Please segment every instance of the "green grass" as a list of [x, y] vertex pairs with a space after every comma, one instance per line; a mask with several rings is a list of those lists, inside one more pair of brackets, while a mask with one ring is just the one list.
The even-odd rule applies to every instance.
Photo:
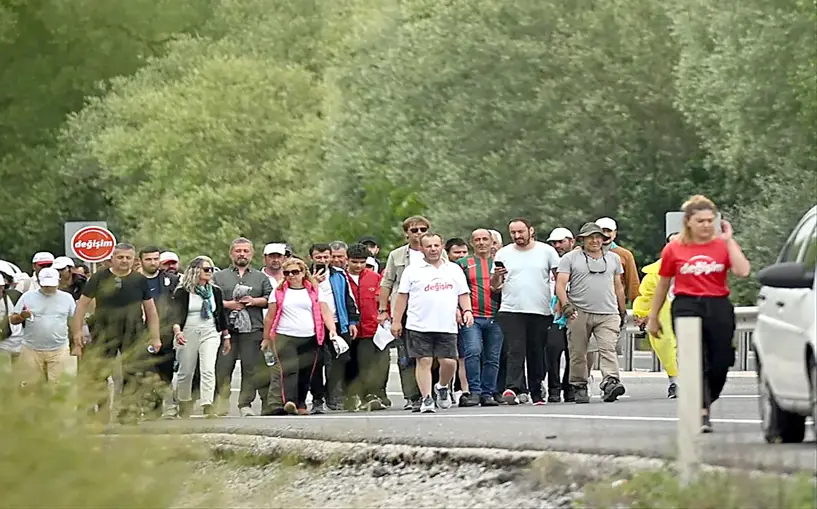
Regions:
[[209, 451], [192, 445], [182, 437], [163, 438], [147, 436], [107, 436], [102, 434], [104, 425], [87, 411], [93, 402], [104, 399], [105, 391], [99, 364], [90, 359], [80, 366], [81, 374], [78, 378], [67, 378], [58, 386], [33, 385], [22, 389], [14, 374], [0, 373], [0, 429], [3, 435], [0, 451], [0, 508], [130, 508], [169, 507], [180, 494], [182, 485], [190, 478], [195, 468]]
[[685, 487], [680, 485], [678, 477], [669, 469], [637, 472], [625, 482], [613, 484], [616, 479], [609, 479], [587, 485], [582, 506], [590, 508], [601, 508], [626, 507], [637, 509], [810, 509], [817, 507], [817, 486], [813, 475], [803, 475], [792, 477], [781, 477], [769, 475], [754, 475], [747, 473], [721, 472], [702, 472], [696, 481]]

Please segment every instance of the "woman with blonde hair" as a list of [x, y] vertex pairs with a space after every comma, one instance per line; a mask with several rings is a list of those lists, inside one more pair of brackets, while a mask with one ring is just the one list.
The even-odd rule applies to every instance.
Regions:
[[275, 414], [291, 414], [308, 415], [306, 407], [306, 397], [315, 368], [320, 348], [325, 341], [325, 329], [328, 329], [331, 339], [337, 336], [336, 328], [332, 313], [328, 306], [325, 294], [319, 291], [318, 283], [309, 273], [306, 265], [301, 259], [291, 258], [282, 265], [282, 272], [284, 279], [269, 297], [268, 312], [265, 319], [264, 336], [261, 346], [262, 350], [274, 352], [274, 361], [280, 365], [280, 369], [276, 370], [281, 379], [280, 383], [283, 408], [274, 410]]
[[180, 404], [179, 413], [181, 417], [188, 417], [192, 408], [192, 386], [194, 373], [198, 362], [200, 374], [200, 400], [205, 417], [215, 417], [216, 414], [212, 406], [215, 389], [215, 366], [219, 348], [223, 341], [223, 350], [225, 354], [231, 350], [231, 343], [221, 289], [211, 282], [215, 267], [210, 257], [200, 256], [191, 261], [182, 275], [180, 283], [174, 294], [172, 303], [174, 344], [176, 348], [176, 358], [178, 363], [177, 382], [177, 398]]
[[662, 252], [659, 279], [650, 308], [647, 330], [650, 335], [661, 338], [663, 332], [660, 313], [672, 281], [674, 286], [674, 298], [671, 305], [672, 321], [680, 317], [699, 317], [702, 323], [703, 403], [701, 433], [712, 433], [710, 410], [712, 403], [718, 399], [726, 382], [728, 371], [735, 361], [735, 352], [732, 339], [735, 331], [735, 317], [734, 308], [729, 299], [730, 292], [727, 281], [727, 270], [738, 277], [747, 277], [750, 272], [750, 264], [733, 235], [732, 225], [724, 220], [720, 221], [721, 233], [716, 233], [717, 208], [713, 202], [704, 196], [697, 195], [690, 198], [681, 208], [684, 213], [683, 228], [679, 238], [667, 244]]

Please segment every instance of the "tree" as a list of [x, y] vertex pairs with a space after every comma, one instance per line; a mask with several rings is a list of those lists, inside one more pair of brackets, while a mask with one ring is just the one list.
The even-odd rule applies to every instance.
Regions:
[[[676, 35], [682, 46], [682, 56], [678, 68], [679, 106], [701, 134], [712, 162], [727, 170], [733, 201], [727, 208], [735, 221], [737, 234], [755, 270], [772, 263], [796, 222], [817, 200], [817, 90], [814, 83], [817, 78], [817, 7], [813, 2], [773, 0], [732, 1], [712, 3], [690, 0], [680, 3], [674, 13]], [[735, 296], [742, 303], [753, 303], [757, 284], [751, 280], [738, 283]]]

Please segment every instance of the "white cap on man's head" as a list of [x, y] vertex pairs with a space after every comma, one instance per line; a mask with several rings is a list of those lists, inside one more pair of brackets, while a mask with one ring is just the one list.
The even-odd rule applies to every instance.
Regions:
[[62, 270], [68, 267], [75, 267], [74, 261], [70, 258], [66, 256], [55, 257], [52, 267], [57, 270]]
[[284, 256], [286, 255], [286, 245], [282, 243], [269, 243], [264, 247], [263, 254], [264, 255], [278, 254]]
[[564, 240], [568, 238], [575, 239], [572, 233], [569, 229], [562, 227], [558, 227], [552, 230], [546, 242], [556, 242]]
[[377, 261], [372, 257], [368, 257], [365, 262], [367, 266], [370, 266], [374, 268], [377, 267]]
[[179, 258], [177, 254], [173, 252], [169, 251], [161, 252], [159, 259], [159, 263], [162, 264], [169, 262], [174, 262], [179, 263]]
[[32, 263], [36, 265], [47, 264], [51, 264], [54, 262], [55, 258], [53, 254], [49, 252], [38, 252], [34, 254], [32, 259]]
[[594, 222], [602, 229], [605, 230], [617, 231], [617, 225], [615, 221], [611, 218], [607, 217], [602, 218], [598, 219]]
[[59, 273], [56, 269], [52, 268], [44, 268], [39, 272], [38, 277], [39, 283], [41, 287], [58, 287], [59, 285], [60, 277]]

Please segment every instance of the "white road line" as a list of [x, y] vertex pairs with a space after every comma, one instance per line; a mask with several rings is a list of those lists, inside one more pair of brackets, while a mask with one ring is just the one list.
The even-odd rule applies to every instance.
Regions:
[[[595, 415], [567, 414], [500, 413], [470, 413], [466, 414], [456, 413], [447, 413], [443, 412], [419, 416], [415, 414], [392, 412], [385, 414], [347, 414], [341, 415], [325, 414], [318, 416], [303, 416], [315, 419], [367, 420], [390, 419], [436, 419], [443, 418], [447, 419], [476, 418], [519, 418], [544, 419], [593, 420], [635, 422], [676, 422], [678, 418], [670, 417]], [[755, 425], [759, 424], [763, 421], [752, 419], [711, 419], [715, 423]], [[259, 416], [250, 418], [253, 420], [264, 419], [281, 419], [276, 416]], [[237, 416], [231, 416], [228, 418], [240, 418]]]

